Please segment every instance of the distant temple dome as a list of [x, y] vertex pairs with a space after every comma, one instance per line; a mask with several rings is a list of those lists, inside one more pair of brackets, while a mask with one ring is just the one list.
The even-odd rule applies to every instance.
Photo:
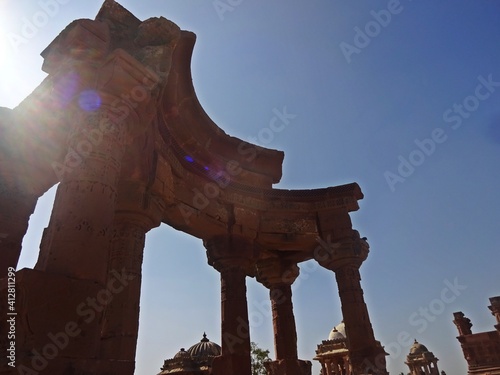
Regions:
[[328, 340], [335, 340], [339, 338], [340, 338], [339, 333], [344, 339], [346, 338], [345, 325], [343, 320], [341, 323], [334, 327], [331, 331], [329, 335]]
[[417, 355], [429, 352], [429, 350], [422, 344], [421, 344], [415, 340], [414, 343], [410, 349], [410, 355]]
[[346, 340], [346, 337], [334, 327], [335, 328], [331, 331], [328, 339], [332, 341], [336, 341], [337, 342]]
[[427, 375], [439, 375], [439, 370], [437, 364], [438, 360], [433, 353], [428, 350], [427, 347], [419, 343], [416, 339], [411, 347], [405, 363], [407, 364], [410, 370], [410, 375], [420, 375], [423, 373]]
[[210, 341], [207, 337], [206, 333], [204, 333], [202, 338], [200, 342], [190, 347], [187, 351], [193, 359], [198, 360], [205, 359], [209, 357], [213, 357], [218, 356], [222, 354], [221, 347], [215, 343]]
[[185, 351], [184, 347], [183, 349], [182, 347], [179, 352], [172, 358], [177, 359], [190, 359], [192, 358], [189, 352]]
[[165, 360], [160, 373], [157, 375], [165, 375], [169, 374], [182, 375], [210, 375], [212, 363], [215, 357], [221, 355], [221, 347], [217, 344], [210, 341], [204, 332], [202, 340], [186, 350], [182, 348], [177, 352], [173, 358]]

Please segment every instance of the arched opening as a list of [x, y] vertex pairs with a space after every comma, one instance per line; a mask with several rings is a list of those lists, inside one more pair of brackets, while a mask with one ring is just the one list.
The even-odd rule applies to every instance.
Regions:
[[19, 270], [23, 268], [34, 268], [35, 265], [38, 258], [40, 245], [44, 229], [48, 226], [54, 202], [58, 184], [56, 184], [41, 196], [38, 200], [33, 214], [30, 216], [28, 229], [23, 239], [21, 252], [17, 268]]

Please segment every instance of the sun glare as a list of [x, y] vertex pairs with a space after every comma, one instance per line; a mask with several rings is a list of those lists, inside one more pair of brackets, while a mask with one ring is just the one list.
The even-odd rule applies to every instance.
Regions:
[[20, 103], [40, 82], [45, 74], [40, 70], [41, 62], [39, 55], [41, 51], [34, 36], [30, 38], [23, 34], [23, 23], [32, 10], [20, 12], [20, 5], [13, 1], [0, 0], [0, 106], [13, 108]]

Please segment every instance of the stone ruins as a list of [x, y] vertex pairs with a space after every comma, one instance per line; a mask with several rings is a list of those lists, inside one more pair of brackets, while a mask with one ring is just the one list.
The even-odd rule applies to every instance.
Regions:
[[[250, 343], [245, 278], [250, 275], [268, 288], [272, 307], [276, 357], [269, 365], [269, 374], [311, 374], [311, 362], [298, 359], [291, 286], [298, 275], [297, 263], [314, 259], [336, 277], [345, 327], [345, 346], [349, 352], [348, 360], [334, 364], [345, 374], [386, 374], [385, 352], [375, 338], [360, 282], [360, 266], [369, 254], [369, 245], [352, 226], [349, 213], [356, 210], [363, 195], [357, 183], [313, 190], [282, 190], [271, 187], [281, 179], [283, 152], [259, 147], [228, 135], [207, 116], [196, 97], [191, 78], [190, 63], [196, 36], [162, 17], [141, 21], [113, 0], [106, 0], [94, 20], [74, 20], [42, 53], [47, 78], [17, 108], [0, 110], [0, 205], [2, 296], [7, 295], [9, 267], [16, 268], [24, 235], [38, 199], [52, 186], [59, 184], [49, 224], [44, 231], [36, 267], [16, 272], [16, 370], [2, 361], [1, 374], [134, 374], [137, 339], [143, 251], [146, 232], [163, 223], [203, 240], [209, 264], [221, 273], [221, 354], [213, 358], [211, 373], [218, 375], [250, 375]], [[2, 353], [9, 352], [10, 341], [2, 334]], [[10, 306], [2, 303], [1, 314], [6, 317]], [[2, 332], [9, 330], [2, 318]]]
[[466, 318], [463, 312], [455, 312], [453, 322], [457, 327], [459, 335], [457, 338], [460, 343], [465, 359], [468, 365], [468, 375], [500, 375], [500, 296], [490, 297], [490, 304], [489, 308], [497, 323], [494, 326], [495, 330], [485, 332], [473, 333], [471, 329], [472, 325], [470, 319]]

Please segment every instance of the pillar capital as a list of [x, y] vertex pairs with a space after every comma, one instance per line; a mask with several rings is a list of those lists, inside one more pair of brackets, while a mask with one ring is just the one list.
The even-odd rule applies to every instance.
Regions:
[[255, 273], [255, 261], [257, 257], [257, 251], [255, 245], [251, 242], [244, 238], [230, 235], [225, 236], [218, 236], [204, 241], [204, 245], [207, 250], [208, 263], [220, 272], [232, 269], [237, 269], [245, 272], [245, 274], [253, 276]]
[[314, 257], [322, 267], [326, 268], [335, 272], [344, 267], [353, 267], [359, 269], [364, 260], [367, 258], [369, 251], [369, 245], [365, 238], [360, 238], [358, 231], [353, 231], [353, 235], [349, 238], [345, 238], [336, 242], [325, 241], [321, 241], [322, 245], [320, 250], [315, 252]]
[[495, 316], [497, 323], [495, 327], [499, 332], [500, 330], [500, 296], [496, 296], [498, 297], [492, 297], [489, 299], [491, 304], [492, 305], [488, 307], [491, 311], [493, 316]]
[[299, 267], [294, 263], [278, 258], [269, 258], [256, 263], [256, 274], [257, 281], [263, 284], [266, 288], [270, 289], [276, 287], [287, 285], [292, 285], [293, 283], [299, 275]]
[[149, 192], [147, 187], [143, 182], [128, 180], [119, 182], [115, 215], [116, 218], [132, 223], [143, 228], [147, 231], [160, 225], [161, 224], [163, 208], [161, 201]]

